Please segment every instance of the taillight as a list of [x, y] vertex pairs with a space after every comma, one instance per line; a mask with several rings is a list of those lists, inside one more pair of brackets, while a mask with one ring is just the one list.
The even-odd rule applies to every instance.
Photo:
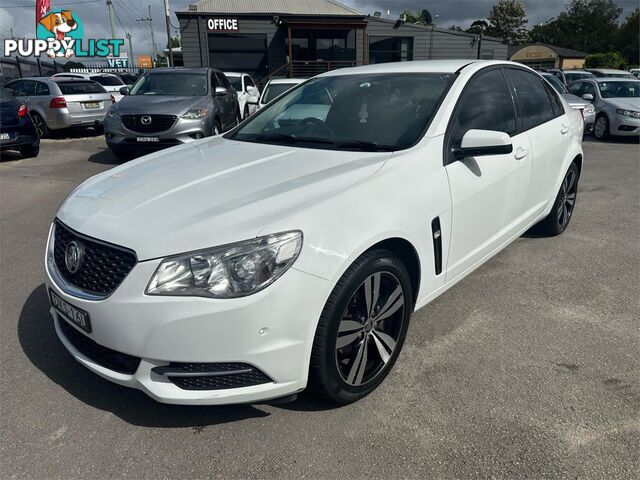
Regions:
[[18, 117], [21, 118], [26, 116], [28, 112], [28, 109], [26, 105], [20, 105], [20, 106], [17, 113]]
[[117, 103], [116, 102], [115, 97], [112, 95], [110, 95], [112, 105], [113, 104]]
[[67, 106], [66, 101], [64, 97], [55, 97], [51, 99], [49, 106], [51, 108], [66, 108]]

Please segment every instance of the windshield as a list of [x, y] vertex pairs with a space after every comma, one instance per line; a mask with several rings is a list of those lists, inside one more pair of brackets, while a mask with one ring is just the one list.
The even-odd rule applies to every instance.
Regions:
[[281, 83], [273, 84], [273, 83], [268, 85], [265, 91], [261, 102], [265, 104], [270, 102], [279, 96], [292, 88], [298, 84], [294, 83]]
[[640, 81], [616, 81], [608, 82], [604, 81], [602, 82], [598, 82], [598, 86], [600, 93], [603, 98], [636, 98], [640, 97]]
[[94, 75], [90, 77], [92, 80], [97, 82], [104, 86], [123, 86], [124, 84], [121, 79], [116, 76], [108, 75]]
[[543, 76], [553, 87], [558, 93], [563, 94], [567, 94], [568, 92], [564, 86], [556, 76], [548, 74], [543, 75]]
[[237, 76], [231, 76], [227, 75], [227, 78], [232, 87], [237, 91], [240, 92], [242, 91], [242, 81], [241, 77]]
[[69, 82], [57, 82], [58, 86], [64, 95], [86, 94], [101, 93], [106, 93], [105, 89], [97, 83], [93, 81], [73, 81]]
[[576, 81], [582, 79], [588, 78], [592, 78], [595, 76], [594, 75], [588, 72], [565, 72], [565, 76], [568, 82]]
[[321, 77], [308, 81], [277, 100], [248, 120], [237, 130], [228, 137], [238, 140], [262, 143], [295, 145], [310, 148], [369, 151], [393, 151], [408, 148], [417, 142], [424, 132], [454, 78], [453, 74], [425, 73], [395, 73], [391, 74], [362, 74]]
[[603, 76], [614, 78], [623, 78], [636, 79], [634, 78], [636, 77], [629, 73], [607, 73]]
[[198, 73], [150, 73], [142, 76], [131, 89], [130, 95], [159, 95], [182, 96], [206, 96], [208, 91], [207, 82], [207, 75]]

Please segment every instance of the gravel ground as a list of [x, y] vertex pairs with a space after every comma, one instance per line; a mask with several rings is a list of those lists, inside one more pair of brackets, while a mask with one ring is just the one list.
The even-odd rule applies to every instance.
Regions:
[[116, 164], [100, 137], [83, 137], [83, 132], [43, 141], [39, 158], [26, 160], [4, 153], [0, 168], [0, 360], [2, 364], [0, 415], [0, 477], [54, 478], [123, 477], [135, 478], [198, 477], [240, 478], [543, 477], [638, 478], [640, 470], [640, 152], [636, 141], [585, 142], [586, 159], [575, 215], [566, 234], [552, 239], [526, 235], [459, 284], [413, 316], [406, 344], [394, 371], [377, 391], [357, 404], [335, 409], [305, 394], [292, 404], [215, 407], [182, 407], [157, 404], [142, 393], [106, 382], [75, 362], [57, 340], [48, 313], [48, 302], [43, 283], [43, 255], [49, 224], [61, 200], [81, 181]]

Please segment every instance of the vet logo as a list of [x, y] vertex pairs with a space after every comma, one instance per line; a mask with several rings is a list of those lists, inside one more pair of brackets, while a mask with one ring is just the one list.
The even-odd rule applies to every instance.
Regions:
[[73, 274], [77, 273], [81, 267], [84, 259], [84, 246], [80, 243], [75, 241], [71, 241], [67, 246], [65, 253], [65, 264], [69, 272]]

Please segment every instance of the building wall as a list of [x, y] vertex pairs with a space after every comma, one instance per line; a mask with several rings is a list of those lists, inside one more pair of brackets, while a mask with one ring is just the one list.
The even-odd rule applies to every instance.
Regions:
[[[529, 45], [518, 50], [511, 56], [510, 60], [533, 66], [546, 65], [557, 68], [560, 68], [560, 60], [555, 52], [551, 49], [542, 45]], [[554, 65], [550, 65], [552, 61]]]
[[560, 58], [560, 68], [567, 70], [574, 69], [580, 69], [584, 68], [585, 60], [584, 58]]

